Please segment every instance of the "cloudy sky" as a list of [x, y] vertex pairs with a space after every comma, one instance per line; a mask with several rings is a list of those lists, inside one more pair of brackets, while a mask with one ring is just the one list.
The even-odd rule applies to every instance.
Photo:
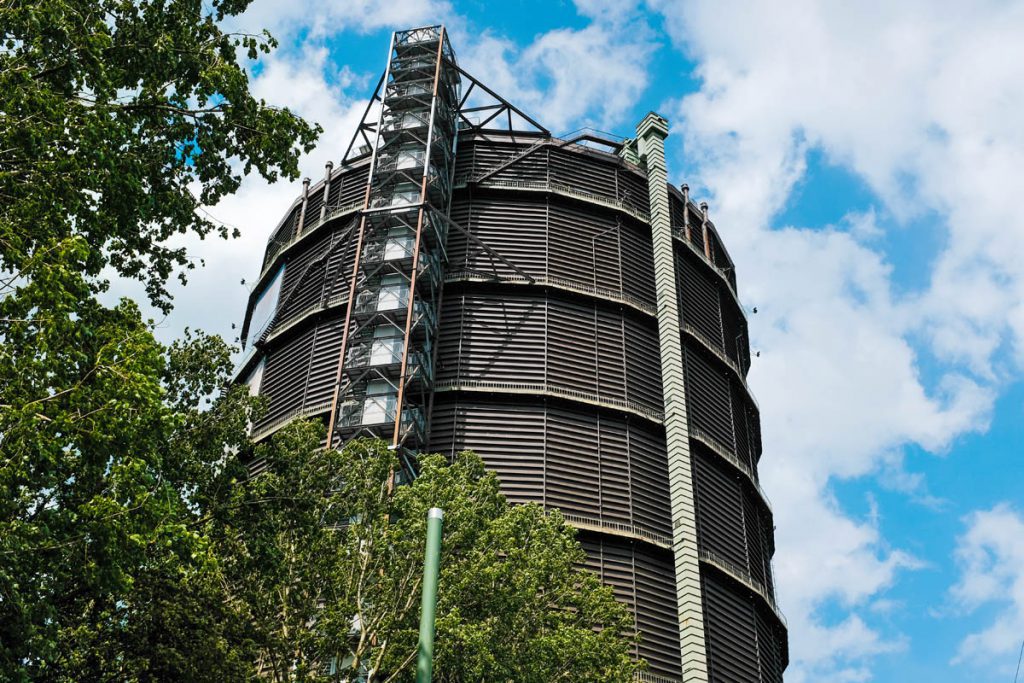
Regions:
[[[260, 96], [323, 124], [321, 146], [303, 161], [303, 173], [319, 180], [326, 160], [338, 161], [385, 62], [390, 30], [445, 22], [462, 66], [559, 134], [587, 125], [626, 136], [649, 109], [670, 118], [669, 161], [673, 183], [688, 182], [696, 199], [705, 199], [737, 263], [741, 297], [751, 314], [754, 360], [750, 381], [762, 407], [765, 450], [761, 477], [775, 508], [778, 544], [775, 563], [781, 602], [790, 624], [790, 681], [1011, 681], [1024, 635], [1024, 85], [1024, 2], [905, 0], [746, 2], [727, 0], [576, 0], [452, 0], [259, 0], [236, 22], [242, 29], [270, 28], [282, 48], [253, 67], [253, 87]], [[195, 243], [193, 253], [207, 264], [177, 296], [177, 310], [158, 325], [168, 340], [188, 325], [233, 336], [266, 239], [300, 187], [250, 180], [238, 195], [209, 210], [218, 219], [243, 230], [240, 241]]]

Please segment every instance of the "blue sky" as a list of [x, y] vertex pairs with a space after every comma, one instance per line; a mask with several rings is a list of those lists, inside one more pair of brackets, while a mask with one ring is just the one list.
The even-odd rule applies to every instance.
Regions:
[[[648, 110], [670, 118], [669, 161], [673, 182], [687, 182], [711, 212], [737, 263], [741, 299], [760, 313], [750, 318], [756, 360], [749, 379], [761, 403], [765, 437], [762, 479], [775, 507], [778, 545], [775, 563], [782, 606], [792, 628], [789, 681], [1011, 681], [1024, 631], [1024, 384], [1024, 211], [1018, 198], [1024, 173], [1024, 3], [866, 0], [858, 4], [716, 0], [447, 2], [438, 0], [257, 3], [238, 22], [242, 28], [268, 27], [281, 41], [281, 49], [253, 69], [253, 87], [264, 98], [319, 121], [326, 129], [320, 147], [303, 161], [304, 173], [319, 179], [325, 160], [338, 160], [384, 63], [390, 30], [445, 21], [462, 65], [557, 133], [588, 125], [626, 136]], [[210, 212], [244, 231], [241, 242], [192, 244], [208, 265], [178, 297], [178, 309], [159, 326], [171, 338], [187, 325], [232, 335], [258, 264], [265, 239], [300, 188], [252, 181]]]

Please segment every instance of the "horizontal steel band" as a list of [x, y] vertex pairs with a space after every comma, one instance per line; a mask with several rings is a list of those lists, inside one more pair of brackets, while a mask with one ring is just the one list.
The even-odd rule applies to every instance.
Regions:
[[[507, 189], [549, 193], [575, 199], [621, 212], [645, 223], [649, 223], [651, 214], [637, 209], [628, 203], [606, 196], [577, 189], [565, 184], [544, 181], [526, 180], [499, 180], [489, 179], [476, 185], [480, 187], [490, 189]], [[458, 189], [467, 185], [467, 178], [457, 179], [454, 188]]]
[[725, 559], [713, 552], [699, 548], [698, 552], [700, 561], [714, 567], [736, 581], [740, 583], [759, 596], [766, 604], [784, 626], [788, 626], [787, 622], [771, 593], [763, 583], [752, 576], [743, 568]]
[[667, 550], [671, 550], [671, 538], [662, 534], [649, 530], [637, 525], [632, 525], [596, 519], [583, 515], [560, 511], [565, 520], [578, 529], [606, 534], [628, 539], [643, 541]]
[[690, 437], [704, 445], [734, 469], [739, 471], [747, 480], [757, 492], [765, 506], [771, 511], [771, 503], [750, 467], [735, 456], [724, 446], [700, 428], [690, 427]]
[[302, 232], [276, 250], [267, 262], [257, 281], [257, 286], [253, 289], [259, 289], [269, 274], [275, 270], [276, 265], [285, 254], [290, 252], [298, 245], [306, 241], [317, 232], [321, 227], [338, 218], [356, 213], [362, 208], [364, 202], [358, 201], [335, 207], [328, 207], [323, 219], [309, 226], [304, 228]]
[[610, 289], [590, 285], [565, 278], [540, 276], [530, 277], [514, 275], [508, 276], [489, 277], [470, 271], [450, 271], [445, 278], [445, 282], [478, 282], [527, 286], [547, 287], [585, 295], [593, 298], [625, 305], [649, 316], [655, 316], [655, 310], [654, 306], [636, 297]]
[[282, 429], [294, 420], [310, 417], [317, 415], [326, 414], [330, 412], [331, 404], [330, 400], [311, 405], [298, 408], [275, 420], [253, 431], [250, 438], [255, 442], [261, 441], [276, 432]]
[[458, 379], [454, 380], [442, 380], [435, 383], [434, 387], [436, 392], [451, 391], [471, 391], [507, 394], [552, 396], [604, 408], [627, 412], [657, 424], [662, 423], [662, 413], [634, 401], [604, 398], [570, 388], [548, 383], [524, 383], [500, 382]]

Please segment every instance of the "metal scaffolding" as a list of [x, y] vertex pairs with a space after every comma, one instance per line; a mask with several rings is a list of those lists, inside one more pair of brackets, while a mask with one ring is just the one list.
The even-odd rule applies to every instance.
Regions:
[[443, 282], [444, 248], [452, 190], [460, 78], [444, 27], [423, 27], [393, 34], [372, 150], [369, 176], [361, 218], [329, 424], [328, 444], [334, 446], [354, 436], [369, 435], [388, 439], [393, 447], [415, 452], [425, 444], [427, 412], [431, 393], [440, 290]]

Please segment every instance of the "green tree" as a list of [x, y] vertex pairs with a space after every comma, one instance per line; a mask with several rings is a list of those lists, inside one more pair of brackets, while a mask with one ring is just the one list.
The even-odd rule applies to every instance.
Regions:
[[247, 74], [238, 57], [256, 58], [276, 45], [268, 33], [261, 36], [224, 33], [219, 22], [244, 10], [251, 0], [5, 0], [0, 7], [0, 271], [33, 279], [41, 266], [54, 263], [55, 250], [81, 243], [88, 248], [73, 251], [74, 274], [97, 277], [105, 267], [143, 281], [153, 302], [167, 309], [166, 279], [193, 266], [184, 248], [169, 245], [175, 234], [229, 234], [198, 209], [236, 191], [243, 175], [254, 169], [267, 178], [296, 177], [299, 152], [311, 149], [319, 130], [286, 110], [277, 109], [251, 96]]
[[[435, 503], [449, 509], [438, 638], [438, 680], [538, 681], [623, 680], [630, 670], [627, 614], [591, 576], [574, 569], [583, 557], [567, 526], [533, 506], [509, 508], [477, 459], [465, 455], [452, 466], [429, 456], [416, 483], [393, 490], [385, 485], [395, 457], [377, 444], [355, 444], [344, 453], [322, 450], [316, 427], [294, 424], [254, 452], [247, 440], [248, 424], [260, 407], [242, 386], [224, 390], [232, 352], [220, 339], [194, 335], [168, 348], [157, 343], [134, 302], [101, 305], [105, 272], [143, 281], [152, 304], [169, 309], [166, 281], [193, 266], [174, 238], [183, 234], [231, 236], [199, 210], [236, 190], [244, 173], [295, 178], [298, 155], [311, 146], [319, 130], [250, 96], [243, 61], [273, 48], [271, 37], [225, 34], [220, 22], [248, 6], [248, 0], [0, 0], [0, 679], [16, 681], [217, 681], [250, 679], [258, 672], [283, 680], [316, 678], [329, 652], [350, 672], [365, 667], [378, 679], [407, 680], [414, 644], [425, 509]], [[266, 460], [267, 473], [250, 479], [245, 463], [254, 457]]]
[[4, 680], [221, 680], [241, 677], [253, 661], [230, 603], [224, 603], [217, 559], [198, 522], [195, 491], [224, 467], [224, 449], [245, 447], [246, 420], [254, 406], [241, 391], [230, 392], [209, 411], [201, 403], [222, 384], [231, 354], [221, 341], [200, 336], [167, 349], [156, 342], [134, 303], [102, 306], [95, 297], [107, 288], [103, 273], [142, 280], [153, 304], [168, 309], [167, 279], [192, 267], [187, 253], [171, 241], [182, 233], [229, 235], [198, 210], [235, 190], [243, 175], [254, 170], [269, 179], [297, 176], [297, 155], [311, 147], [318, 129], [251, 96], [241, 59], [256, 57], [274, 46], [270, 36], [231, 35], [220, 30], [221, 20], [246, 8], [246, 0], [12, 0], [0, 3], [0, 677]]
[[439, 455], [421, 457], [419, 477], [407, 485], [392, 487], [389, 481], [399, 461], [382, 440], [351, 441], [341, 452], [323, 450], [319, 427], [309, 424], [290, 428], [256, 452], [266, 471], [243, 485], [216, 487], [228, 497], [215, 505], [210, 534], [221, 547], [229, 593], [247, 609], [263, 672], [277, 681], [327, 680], [383, 682], [413, 680], [427, 511], [433, 505], [445, 509], [436, 648], [435, 680], [454, 683], [474, 681], [531, 683], [629, 681], [638, 664], [631, 658], [632, 617], [593, 574], [579, 568], [585, 555], [558, 511], [547, 514], [537, 505], [510, 506], [500, 492], [498, 481], [475, 454], [463, 452], [450, 463]]

